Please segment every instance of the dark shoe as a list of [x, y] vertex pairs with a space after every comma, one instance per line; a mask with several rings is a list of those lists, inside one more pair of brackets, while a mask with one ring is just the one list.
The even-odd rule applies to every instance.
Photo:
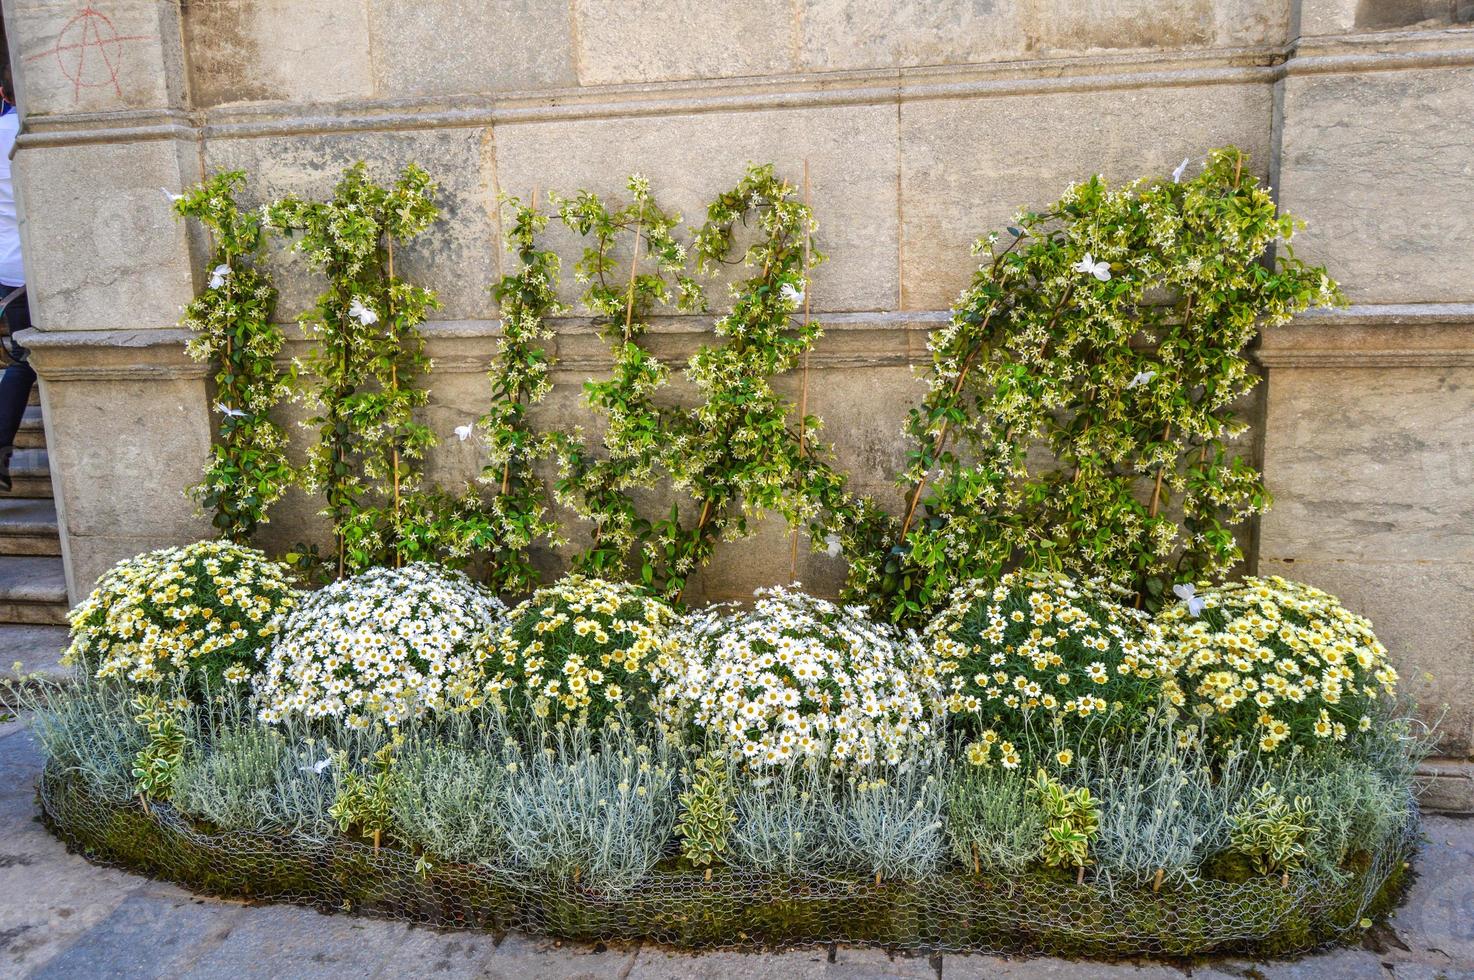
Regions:
[[12, 481], [10, 473], [10, 464], [14, 447], [0, 447], [0, 492], [9, 492], [12, 488]]

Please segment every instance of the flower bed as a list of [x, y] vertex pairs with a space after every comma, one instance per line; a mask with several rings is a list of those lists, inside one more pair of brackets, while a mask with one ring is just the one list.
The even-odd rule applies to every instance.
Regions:
[[1217, 953], [1280, 955], [1304, 952], [1359, 933], [1362, 920], [1392, 906], [1403, 884], [1416, 841], [1415, 813], [1383, 851], [1362, 858], [1359, 868], [1340, 879], [1299, 872], [1286, 880], [1258, 878], [1238, 883], [1210, 881], [1155, 892], [1077, 884], [1067, 876], [1035, 874], [1015, 878], [946, 873], [918, 882], [888, 882], [860, 876], [790, 876], [745, 872], [657, 871], [629, 889], [602, 892], [572, 879], [483, 864], [431, 864], [404, 850], [298, 835], [203, 831], [170, 807], [104, 801], [88, 793], [82, 781], [49, 769], [40, 787], [43, 815], [55, 833], [95, 861], [145, 872], [215, 896], [305, 904], [326, 911], [346, 910], [444, 928], [512, 929], [578, 940], [649, 939], [678, 946], [737, 948], [833, 942], [951, 951], [1026, 953], [1111, 958], [1144, 955], [1175, 957]]

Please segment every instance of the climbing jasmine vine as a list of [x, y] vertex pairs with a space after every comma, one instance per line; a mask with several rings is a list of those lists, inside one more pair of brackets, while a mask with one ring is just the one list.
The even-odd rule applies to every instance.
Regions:
[[278, 296], [268, 273], [256, 266], [266, 236], [259, 214], [239, 208], [234, 195], [246, 184], [243, 171], [219, 173], [181, 195], [170, 195], [176, 214], [200, 221], [209, 234], [212, 266], [205, 290], [186, 307], [181, 325], [194, 333], [186, 348], [191, 357], [208, 362], [216, 388], [217, 430], [202, 482], [191, 489], [222, 538], [239, 543], [249, 540], [296, 477], [285, 455], [286, 434], [269, 414], [291, 392], [288, 379], [275, 363], [284, 339], [281, 327], [272, 321]]
[[[315, 345], [298, 366], [316, 381], [308, 396], [318, 412], [304, 424], [319, 433], [303, 474], [307, 489], [324, 494], [336, 552], [322, 563], [338, 576], [377, 564], [401, 564], [410, 557], [406, 529], [420, 485], [424, 453], [436, 441], [428, 428], [414, 419], [414, 411], [426, 403], [427, 393], [413, 384], [430, 366], [418, 326], [438, 303], [433, 293], [395, 275], [395, 251], [425, 231], [437, 219], [436, 188], [425, 171], [412, 163], [390, 187], [375, 183], [361, 162], [348, 169], [329, 200], [317, 202], [288, 197], [267, 208], [267, 219], [288, 236], [298, 236], [292, 248], [327, 276], [328, 287], [301, 319]], [[316, 550], [303, 548], [300, 554], [308, 564]]]

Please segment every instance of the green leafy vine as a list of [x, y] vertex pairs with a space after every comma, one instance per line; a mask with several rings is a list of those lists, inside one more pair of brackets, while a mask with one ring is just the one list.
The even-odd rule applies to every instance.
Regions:
[[928, 393], [906, 422], [913, 449], [901, 483], [908, 491], [900, 518], [869, 515], [865, 533], [849, 540], [850, 594], [898, 620], [918, 621], [967, 578], [995, 578], [1009, 568], [1059, 569], [1108, 579], [1151, 604], [1173, 583], [1223, 575], [1243, 558], [1234, 530], [1270, 502], [1258, 471], [1229, 444], [1248, 427], [1235, 408], [1258, 381], [1245, 350], [1262, 326], [1280, 325], [1307, 307], [1339, 302], [1340, 294], [1323, 269], [1297, 260], [1288, 242], [1298, 226], [1243, 169], [1244, 157], [1231, 147], [1211, 154], [1202, 173], [1190, 180], [1140, 181], [1112, 190], [1098, 176], [1073, 187], [1047, 212], [1021, 214], [1002, 246], [996, 233], [978, 244], [988, 257], [930, 342], [933, 361]]
[[256, 265], [266, 237], [259, 214], [239, 208], [234, 195], [246, 184], [243, 171], [218, 173], [173, 201], [178, 215], [200, 221], [210, 233], [211, 255], [206, 288], [185, 309], [182, 325], [194, 333], [186, 349], [192, 357], [209, 363], [215, 385], [215, 410], [220, 417], [203, 480], [190, 491], [212, 515], [212, 523], [222, 537], [239, 544], [248, 541], [296, 477], [285, 453], [287, 439], [283, 430], [269, 414], [290, 392], [289, 381], [274, 361], [285, 341], [281, 328], [272, 320], [278, 296], [269, 275]]
[[288, 234], [300, 234], [293, 247], [327, 276], [328, 287], [301, 320], [316, 344], [301, 364], [318, 385], [310, 395], [319, 412], [305, 423], [319, 432], [303, 475], [309, 490], [323, 493], [335, 540], [335, 554], [324, 562], [338, 577], [377, 564], [402, 564], [406, 559], [407, 526], [420, 485], [424, 454], [434, 443], [433, 433], [413, 417], [428, 395], [413, 383], [430, 366], [418, 326], [438, 303], [432, 292], [395, 276], [394, 251], [426, 230], [439, 216], [434, 200], [436, 188], [425, 171], [411, 163], [390, 188], [372, 182], [363, 163], [347, 170], [329, 201], [314, 202], [288, 197], [268, 208], [269, 220]]

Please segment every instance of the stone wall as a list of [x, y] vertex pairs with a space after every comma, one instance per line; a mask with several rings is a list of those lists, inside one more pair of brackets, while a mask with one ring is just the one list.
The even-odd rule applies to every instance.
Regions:
[[[48, 427], [73, 597], [118, 557], [204, 533], [207, 525], [178, 490], [195, 479], [211, 430], [204, 374], [182, 356], [178, 312], [199, 284], [203, 241], [173, 218], [158, 187], [179, 188], [218, 168], [248, 169], [256, 196], [327, 192], [343, 165], [364, 158], [380, 176], [415, 159], [444, 185], [445, 219], [404, 257], [408, 273], [438, 290], [445, 308], [428, 330], [436, 363], [428, 420], [441, 435], [480, 411], [496, 320], [485, 286], [501, 272], [497, 194], [583, 188], [617, 194], [628, 171], [646, 172], [663, 201], [691, 215], [751, 160], [771, 160], [795, 179], [808, 159], [826, 263], [810, 292], [829, 333], [815, 362], [814, 405], [859, 486], [885, 494], [899, 459], [898, 423], [919, 390], [911, 378], [928, 330], [971, 274], [970, 241], [1094, 171], [1116, 180], [1156, 172], [1227, 142], [1245, 148], [1286, 207], [1311, 222], [1298, 251], [1331, 267], [1354, 304], [1267, 336], [1260, 356], [1268, 375], [1258, 449], [1279, 504], [1257, 533], [1257, 566], [1325, 585], [1374, 618], [1431, 714], [1447, 702], [1443, 744], [1453, 757], [1474, 751], [1474, 492], [1468, 471], [1474, 401], [1474, 4], [1467, 0], [782, 0], [210, 0], [13, 0], [5, 16], [27, 126], [16, 158]], [[727, 596], [788, 575], [779, 533], [767, 531], [765, 547], [730, 553], [703, 585], [706, 596]], [[576, 412], [576, 383], [600, 366], [597, 345], [571, 320], [560, 339], [559, 411]], [[317, 286], [295, 258], [275, 255], [285, 319], [306, 304]], [[436, 478], [459, 481], [476, 466], [472, 448], [449, 442], [431, 462]], [[674, 353], [693, 344], [704, 322], [674, 317], [659, 324], [658, 344]], [[277, 520], [282, 536], [311, 518], [313, 502], [297, 498]], [[811, 558], [800, 574], [833, 584], [841, 569]]]

